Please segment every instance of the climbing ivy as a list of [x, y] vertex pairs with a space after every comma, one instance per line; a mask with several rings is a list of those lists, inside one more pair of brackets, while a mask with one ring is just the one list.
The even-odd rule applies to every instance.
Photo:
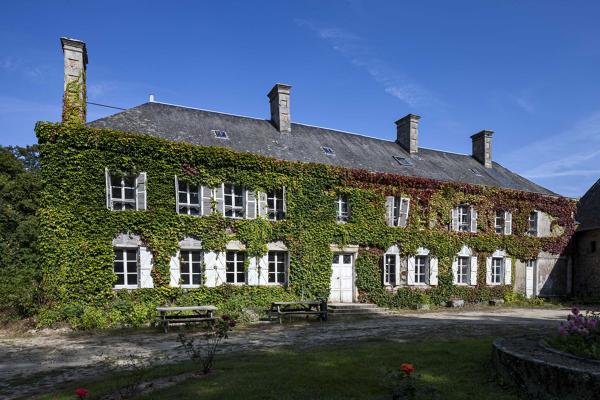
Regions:
[[[439, 260], [439, 286], [428, 290], [433, 301], [440, 301], [458, 295], [469, 301], [477, 301], [499, 296], [513, 286], [485, 287], [485, 257], [497, 249], [503, 249], [516, 259], [527, 259], [543, 251], [559, 254], [564, 251], [574, 230], [574, 202], [566, 198], [487, 187], [333, 167], [324, 165], [278, 160], [216, 147], [206, 147], [174, 142], [151, 136], [91, 128], [77, 124], [38, 123], [35, 130], [38, 137], [45, 190], [42, 199], [40, 245], [44, 275], [44, 303], [47, 310], [42, 319], [46, 323], [84, 313], [89, 307], [113, 310], [116, 303], [122, 310], [134, 304], [147, 310], [145, 320], [152, 317], [152, 307], [158, 304], [212, 301], [227, 309], [266, 304], [270, 300], [303, 296], [324, 298], [328, 296], [331, 271], [331, 244], [361, 246], [356, 262], [357, 286], [361, 299], [396, 307], [414, 305], [422, 291], [404, 288], [393, 294], [382, 287], [380, 262], [383, 251], [393, 245], [398, 245], [404, 255], [414, 254], [419, 247], [427, 247]], [[249, 257], [266, 255], [268, 242], [282, 241], [288, 247], [290, 256], [289, 287], [224, 287], [183, 290], [169, 287], [169, 261], [176, 254], [179, 241], [186, 237], [198, 238], [206, 251], [223, 251], [228, 241], [237, 240], [245, 244]], [[260, 218], [253, 220], [232, 220], [215, 213], [204, 217], [180, 215], [175, 212], [174, 175], [181, 181], [211, 186], [221, 182], [232, 182], [260, 191], [285, 186], [287, 193], [286, 220], [274, 222]], [[114, 291], [112, 239], [122, 233], [137, 234], [152, 253], [154, 289], [141, 289], [131, 293]], [[147, 172], [147, 211], [113, 212], [105, 208], [105, 167], [110, 171]], [[479, 286], [469, 288], [452, 286], [451, 261], [464, 244], [479, 254]], [[448, 232], [450, 209], [463, 202], [474, 204], [479, 213], [477, 234]], [[386, 195], [408, 196], [412, 200], [407, 228], [387, 227], [384, 216]], [[554, 237], [536, 238], [524, 235], [528, 213], [535, 209], [553, 216]], [[513, 212], [513, 235], [506, 236], [494, 234], [493, 217], [496, 208]], [[348, 194], [351, 218], [347, 224], [336, 224], [334, 198], [340, 192]]]

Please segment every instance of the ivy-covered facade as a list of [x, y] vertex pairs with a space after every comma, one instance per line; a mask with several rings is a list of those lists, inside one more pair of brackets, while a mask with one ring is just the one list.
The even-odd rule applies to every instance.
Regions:
[[[239, 311], [246, 307], [264, 307], [271, 301], [298, 298], [323, 298], [332, 301], [366, 301], [392, 307], [412, 306], [426, 297], [436, 304], [455, 297], [474, 302], [501, 297], [516, 290], [530, 295], [567, 295], [569, 260], [566, 250], [574, 230], [574, 201], [552, 194], [368, 170], [338, 165], [277, 158], [210, 145], [191, 144], [176, 138], [88, 126], [79, 118], [82, 108], [65, 95], [65, 108], [74, 110], [75, 118], [66, 117], [63, 123], [38, 123], [37, 128], [45, 190], [40, 214], [46, 312], [43, 317], [48, 323], [60, 319], [83, 321], [101, 319], [107, 325], [122, 322], [134, 324], [150, 319], [157, 304], [217, 304], [224, 310]], [[296, 125], [290, 123], [289, 102], [284, 85], [277, 85], [271, 93], [272, 124], [280, 135], [294, 135]], [[528, 268], [547, 268], [552, 287], [527, 293]], [[420, 163], [418, 149], [411, 147], [413, 125], [408, 125], [404, 162]], [[492, 153], [484, 140], [480, 154], [482, 168], [499, 168], [485, 157]], [[215, 138], [233, 133], [216, 126], [205, 134]]]

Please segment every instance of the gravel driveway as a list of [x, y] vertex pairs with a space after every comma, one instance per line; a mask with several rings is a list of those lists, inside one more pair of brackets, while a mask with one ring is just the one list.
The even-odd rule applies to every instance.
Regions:
[[[555, 328], [560, 320], [564, 319], [569, 311], [565, 309], [545, 309], [487, 308], [483, 310], [439, 311], [420, 313], [401, 313], [365, 319], [332, 319], [326, 322], [273, 323], [261, 323], [242, 330], [234, 331], [223, 347], [223, 351], [231, 352], [260, 350], [281, 346], [293, 346], [299, 348], [384, 337], [395, 341], [425, 340], [509, 334], [542, 331]], [[186, 358], [176, 340], [177, 332], [165, 334], [156, 330], [143, 330], [91, 334], [81, 333], [44, 333], [15, 337], [0, 336], [0, 398], [11, 399], [45, 392], [68, 382], [76, 382], [102, 373], [105, 367], [98, 363], [106, 357], [116, 360], [123, 359], [129, 354], [136, 354], [158, 362], [172, 362]]]

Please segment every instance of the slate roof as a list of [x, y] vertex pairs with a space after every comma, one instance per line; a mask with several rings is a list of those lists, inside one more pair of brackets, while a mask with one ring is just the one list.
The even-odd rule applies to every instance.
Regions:
[[[424, 177], [439, 180], [498, 187], [552, 195], [556, 194], [512, 172], [495, 162], [488, 170], [471, 156], [422, 148], [417, 155], [411, 155], [395, 142], [351, 133], [296, 123], [292, 123], [291, 133], [280, 133], [269, 120], [258, 119], [155, 102], [149, 102], [110, 116], [90, 122], [89, 126], [151, 135], [170, 140], [198, 145], [223, 147], [242, 152], [248, 152], [279, 159], [326, 164], [343, 167], [364, 169], [375, 172], [393, 173], [398, 175]], [[210, 130], [226, 130], [229, 139], [218, 139]], [[411, 161], [411, 166], [401, 166], [392, 156], [402, 157]], [[335, 156], [328, 156], [322, 151], [322, 146], [329, 147], [335, 151]]]
[[600, 229], [600, 178], [584, 195], [579, 201], [577, 207], [577, 213], [576, 220], [580, 223], [578, 230]]

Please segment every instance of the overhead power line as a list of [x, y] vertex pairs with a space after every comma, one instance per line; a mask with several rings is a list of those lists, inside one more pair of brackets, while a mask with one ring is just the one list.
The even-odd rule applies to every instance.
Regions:
[[122, 110], [127, 110], [124, 108], [114, 106], [97, 103], [91, 102], [86, 102], [87, 104], [92, 105], [98, 106], [115, 109]]

